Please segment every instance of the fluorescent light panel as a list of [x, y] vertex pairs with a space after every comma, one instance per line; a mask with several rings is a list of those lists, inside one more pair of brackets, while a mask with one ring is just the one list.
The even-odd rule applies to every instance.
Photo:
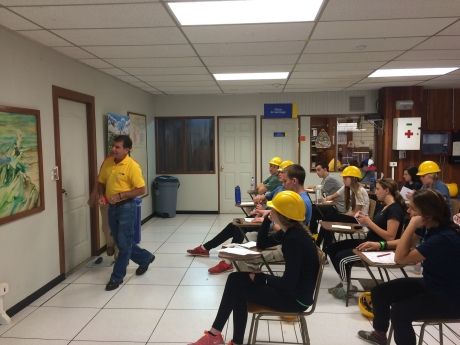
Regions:
[[287, 79], [289, 72], [270, 72], [266, 73], [227, 73], [213, 74], [216, 80], [224, 80], [222, 81], [229, 80], [268, 80]]
[[314, 21], [321, 6], [323, 0], [240, 0], [236, 1], [210, 1], [188, 2], [169, 2], [168, 5], [171, 9], [181, 25], [215, 25], [230, 24], [263, 23], [300, 22]]
[[380, 69], [372, 73], [368, 78], [387, 77], [420, 76], [443, 75], [449, 73], [458, 69], [460, 67], [449, 67], [447, 68], [423, 68], [401, 69]]

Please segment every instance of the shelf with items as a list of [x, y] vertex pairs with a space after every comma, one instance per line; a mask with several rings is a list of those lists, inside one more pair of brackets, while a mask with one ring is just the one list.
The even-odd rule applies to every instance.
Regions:
[[[310, 171], [314, 172], [316, 164], [320, 162], [324, 162], [329, 163], [330, 160], [335, 157], [335, 153], [336, 147], [335, 143], [336, 129], [336, 116], [315, 116], [311, 118], [311, 128], [310, 132], [311, 136], [310, 143], [310, 163], [311, 161]], [[321, 140], [322, 139], [326, 139], [326, 143], [330, 141], [330, 146], [326, 147], [318, 147], [317, 142], [319, 136]], [[325, 142], [320, 140], [320, 144]]]

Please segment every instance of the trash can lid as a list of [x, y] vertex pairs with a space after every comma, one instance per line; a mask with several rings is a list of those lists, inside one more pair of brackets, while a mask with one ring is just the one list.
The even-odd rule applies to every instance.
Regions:
[[177, 177], [165, 175], [160, 175], [162, 176], [157, 176], [154, 180], [155, 182], [160, 183], [179, 183], [179, 179]]

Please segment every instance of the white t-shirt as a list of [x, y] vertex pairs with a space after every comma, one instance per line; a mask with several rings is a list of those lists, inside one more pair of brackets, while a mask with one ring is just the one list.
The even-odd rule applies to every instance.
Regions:
[[[361, 186], [360, 186], [355, 196], [356, 202], [356, 206], [362, 206], [362, 212], [366, 214], [368, 214], [369, 208], [369, 197], [366, 190]], [[344, 198], [345, 186], [342, 186], [337, 192], [340, 196]], [[348, 211], [352, 211], [351, 206], [351, 202]], [[352, 194], [353, 196], [353, 191]]]

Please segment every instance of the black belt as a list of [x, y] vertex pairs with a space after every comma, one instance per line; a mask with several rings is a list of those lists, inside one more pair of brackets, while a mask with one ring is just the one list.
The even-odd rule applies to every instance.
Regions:
[[132, 198], [128, 199], [125, 199], [114, 204], [111, 204], [111, 206], [116, 207], [123, 205], [129, 202], [133, 202], [135, 200]]

